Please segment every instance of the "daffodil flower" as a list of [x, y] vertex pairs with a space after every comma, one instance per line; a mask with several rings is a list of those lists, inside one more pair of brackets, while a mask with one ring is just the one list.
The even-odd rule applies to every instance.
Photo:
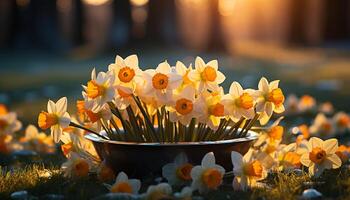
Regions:
[[195, 90], [192, 86], [187, 86], [186, 88], [182, 90], [179, 94], [175, 94], [173, 97], [174, 102], [172, 106], [167, 109], [170, 111], [170, 121], [175, 122], [180, 121], [181, 124], [185, 125], [189, 124], [192, 118], [197, 117], [201, 114], [202, 111], [201, 104], [197, 104], [198, 100], [195, 99]]
[[193, 190], [197, 190], [202, 194], [206, 193], [211, 190], [216, 190], [222, 183], [225, 170], [222, 166], [216, 164], [215, 161], [215, 157], [213, 153], [214, 152], [210, 152], [205, 155], [202, 160], [201, 165], [193, 167], [192, 171], [191, 172], [191, 176], [193, 181], [191, 187]]
[[324, 141], [316, 137], [312, 137], [307, 144], [307, 147], [308, 151], [301, 156], [301, 163], [309, 169], [309, 174], [312, 176], [319, 177], [325, 169], [335, 169], [340, 167], [342, 163], [340, 158], [336, 155], [336, 151], [338, 150], [338, 143], [337, 139], [329, 139]]
[[323, 113], [319, 113], [315, 118], [313, 123], [310, 127], [310, 133], [315, 136], [319, 136], [325, 138], [331, 138], [336, 133], [335, 126], [332, 120], [327, 118]]
[[278, 151], [277, 155], [279, 163], [279, 169], [282, 170], [289, 171], [296, 168], [300, 168], [302, 164], [301, 163], [301, 155], [307, 152], [307, 146], [304, 142], [300, 144], [293, 143], [286, 145], [279, 151]]
[[225, 118], [225, 116], [224, 109], [225, 111], [224, 105], [221, 100], [223, 95], [223, 88], [219, 86], [218, 90], [210, 92], [209, 91], [205, 91], [197, 98], [198, 106], [202, 108], [201, 110], [201, 114], [197, 116], [198, 120], [202, 123], [208, 125], [209, 128], [216, 131], [221, 121], [221, 119]]
[[219, 84], [220, 84], [225, 80], [225, 76], [219, 71], [218, 70], [218, 61], [216, 60], [209, 61], [208, 63], [205, 63], [202, 58], [198, 57], [195, 60], [195, 69], [189, 72], [188, 76], [189, 78], [192, 82], [198, 83], [198, 91], [199, 93], [205, 90], [209, 90], [213, 91], [217, 90]]
[[114, 184], [110, 186], [107, 185], [111, 193], [121, 193], [136, 194], [138, 193], [141, 187], [141, 183], [140, 180], [136, 179], [129, 179], [127, 175], [123, 172], [120, 172], [117, 176]]
[[97, 170], [97, 176], [100, 181], [105, 182], [110, 181], [114, 179], [115, 179], [115, 174], [113, 170], [107, 165], [105, 161], [103, 162], [102, 162], [99, 166]]
[[155, 96], [158, 101], [162, 104], [166, 104], [171, 100], [172, 96], [172, 91], [180, 86], [182, 78], [181, 76], [175, 73], [174, 73], [169, 64], [168, 64], [166, 60], [165, 62], [159, 64], [158, 66], [155, 70], [151, 69], [145, 71], [144, 76], [144, 77], [146, 81], [145, 94], [151, 95]]
[[77, 154], [73, 152], [66, 162], [62, 164], [62, 168], [64, 172], [64, 176], [66, 177], [73, 178], [80, 178], [88, 176], [89, 173], [91, 168], [92, 168], [92, 163], [87, 159], [81, 157]]
[[235, 122], [239, 121], [242, 116], [247, 119], [251, 119], [254, 117], [255, 113], [254, 109], [255, 101], [253, 93], [252, 95], [252, 90], [243, 90], [242, 86], [237, 82], [233, 82], [230, 87], [229, 93], [223, 96], [222, 103], [225, 107], [225, 115], [228, 115], [231, 119], [231, 120]]
[[255, 95], [257, 99], [256, 110], [260, 115], [259, 120], [262, 125], [266, 124], [274, 112], [277, 113], [282, 113], [285, 109], [283, 105], [285, 98], [282, 91], [278, 86], [279, 82], [279, 80], [272, 81], [270, 84], [267, 79], [263, 77], [259, 82], [258, 87], [259, 91], [258, 89], [255, 93]]
[[304, 96], [300, 97], [298, 104], [298, 110], [301, 112], [306, 112], [312, 110], [316, 108], [316, 102], [315, 98], [309, 95], [302, 95]]
[[107, 102], [111, 102], [114, 98], [115, 92], [114, 82], [115, 78], [112, 72], [110, 71], [106, 73], [104, 72], [99, 72], [96, 78], [96, 72], [94, 68], [91, 74], [91, 79], [87, 84], [87, 86], [83, 86], [84, 90], [82, 94], [85, 100], [87, 108], [93, 112], [97, 112], [104, 107]]
[[150, 200], [167, 199], [171, 197], [172, 195], [172, 190], [171, 186], [167, 183], [161, 183], [157, 185], [152, 185], [148, 187], [146, 194], [144, 196], [145, 198], [143, 199]]
[[4, 104], [0, 104], [0, 116], [3, 115], [7, 114], [8, 112], [7, 108]]
[[39, 115], [38, 120], [38, 124], [40, 128], [44, 130], [50, 128], [51, 130], [51, 135], [57, 144], [60, 140], [61, 134], [62, 136], [63, 129], [68, 127], [70, 123], [70, 116], [67, 112], [67, 97], [63, 97], [60, 99], [55, 103], [49, 99], [47, 107], [48, 112], [46, 112], [42, 111]]
[[180, 155], [177, 155], [173, 163], [169, 163], [162, 167], [162, 176], [166, 179], [167, 179], [169, 184], [171, 185], [180, 186], [185, 184], [191, 180], [191, 174], [190, 174], [193, 167], [193, 165], [189, 163], [186, 154], [182, 153], [178, 154]]
[[30, 149], [37, 152], [46, 153], [51, 153], [55, 152], [56, 147], [53, 141], [52, 137], [47, 136], [44, 132], [39, 132], [37, 128], [33, 125], [29, 124], [31, 125], [28, 125], [25, 131], [25, 136], [21, 138], [20, 137], [20, 142], [23, 144], [26, 149]]
[[253, 157], [253, 152], [254, 151], [250, 150], [243, 156], [239, 153], [234, 151], [231, 152], [231, 156], [233, 167], [233, 172], [235, 176], [234, 180], [233, 181], [233, 186], [235, 190], [245, 190], [249, 188], [250, 187], [254, 187], [257, 185], [257, 181], [265, 179], [267, 176], [267, 172], [261, 162]]
[[348, 147], [344, 145], [340, 145], [337, 150], [336, 153], [336, 155], [340, 158], [343, 163], [345, 163], [349, 160], [350, 156], [350, 147]]
[[184, 88], [189, 85], [195, 88], [197, 84], [189, 79], [189, 73], [193, 70], [191, 65], [187, 68], [181, 61], [177, 61], [175, 67], [176, 73], [182, 76], [182, 83], [180, 88]]
[[337, 129], [340, 133], [344, 133], [346, 131], [350, 130], [350, 116], [344, 112], [337, 112], [332, 119], [333, 122], [337, 128]]
[[1, 115], [0, 116], [0, 135], [5, 134], [12, 134], [22, 128], [22, 123], [18, 120], [17, 119], [17, 115], [15, 112], [11, 112], [7, 113], [7, 112]]

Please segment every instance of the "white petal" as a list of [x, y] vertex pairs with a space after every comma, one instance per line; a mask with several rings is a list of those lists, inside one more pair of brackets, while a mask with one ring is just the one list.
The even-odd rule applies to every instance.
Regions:
[[202, 166], [194, 166], [192, 169], [190, 175], [191, 173], [191, 178], [194, 180], [201, 178], [202, 174], [202, 173], [204, 169]]
[[195, 69], [200, 71], [200, 72], [204, 69], [205, 65], [205, 63], [201, 57], [197, 56], [195, 60]]
[[58, 143], [60, 141], [60, 137], [62, 132], [62, 130], [59, 125], [55, 125], [51, 127], [51, 135], [54, 140], [55, 143]]
[[215, 82], [218, 84], [220, 84], [224, 82], [226, 78], [224, 74], [222, 72], [218, 71], [216, 72], [217, 74], [217, 78], [216, 76]]
[[156, 69], [156, 70], [158, 73], [169, 74], [171, 72], [171, 68], [169, 64], [168, 65], [167, 61], [160, 63]]
[[309, 167], [310, 167], [312, 163], [310, 159], [309, 158], [309, 153], [305, 153], [301, 156], [300, 161], [304, 166]]
[[271, 90], [278, 88], [279, 82], [279, 80], [275, 80], [275, 81], [270, 82], [269, 86]]
[[185, 153], [183, 152], [181, 152], [181, 153], [177, 155], [174, 161], [174, 163], [178, 166], [188, 163], [188, 159]]
[[268, 93], [269, 91], [269, 85], [267, 79], [264, 77], [262, 77], [259, 82], [258, 86], [259, 90], [265, 93]]
[[56, 109], [57, 111], [56, 106], [56, 105], [53, 101], [49, 100], [47, 106], [48, 113], [56, 113]]
[[341, 160], [336, 154], [332, 154], [332, 155], [327, 156], [327, 160], [325, 161], [329, 161], [331, 164], [331, 168], [335, 169], [340, 167], [342, 165], [342, 161]]
[[216, 70], [218, 70], [218, 61], [217, 60], [213, 60], [209, 62], [208, 61], [207, 66], [209, 66], [215, 69]]
[[327, 153], [328, 154], [333, 154], [337, 151], [338, 147], [338, 140], [336, 139], [329, 139], [323, 142], [323, 148]]
[[116, 183], [123, 182], [127, 182], [128, 181], [128, 177], [126, 173], [122, 172], [121, 172], [117, 175], [116, 180], [115, 184]]
[[201, 164], [203, 167], [210, 168], [215, 166], [215, 157], [213, 152], [210, 152], [206, 154], [203, 158]]
[[57, 101], [56, 106], [57, 110], [55, 111], [60, 115], [64, 114], [67, 110], [67, 98], [65, 97], [63, 97]]
[[134, 55], [131, 55], [124, 59], [124, 61], [126, 65], [126, 66], [134, 68], [138, 68], [138, 59], [137, 55], [133, 54]]
[[239, 168], [241, 167], [243, 163], [242, 164], [243, 159], [242, 155], [240, 153], [233, 151], [231, 153], [231, 159], [233, 166], [234, 170], [235, 168]]
[[235, 97], [240, 97], [238, 96], [242, 95], [243, 89], [241, 85], [237, 82], [233, 82], [230, 87], [229, 92], [229, 93]]

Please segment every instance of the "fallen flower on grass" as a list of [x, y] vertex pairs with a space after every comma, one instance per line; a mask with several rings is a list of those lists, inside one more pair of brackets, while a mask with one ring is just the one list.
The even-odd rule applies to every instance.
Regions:
[[313, 137], [308, 141], [307, 146], [308, 152], [304, 153], [301, 157], [301, 163], [309, 169], [309, 174], [312, 176], [319, 177], [325, 169], [335, 169], [340, 167], [342, 163], [341, 159], [337, 156], [336, 152], [338, 149], [338, 143], [337, 139], [329, 139], [324, 141], [318, 138], [314, 137]]
[[233, 151], [231, 152], [231, 156], [233, 167], [233, 173], [235, 177], [233, 181], [233, 188], [236, 190], [246, 190], [249, 188], [254, 187], [257, 185], [257, 181], [265, 179], [267, 176], [267, 172], [261, 162], [253, 157], [253, 150], [249, 150], [243, 157], [240, 153]]

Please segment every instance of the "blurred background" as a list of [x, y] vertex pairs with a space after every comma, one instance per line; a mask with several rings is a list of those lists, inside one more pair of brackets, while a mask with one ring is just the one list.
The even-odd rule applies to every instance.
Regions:
[[226, 92], [232, 81], [240, 81], [244, 87], [257, 87], [257, 83], [262, 75], [272, 79], [280, 79], [286, 94], [296, 93], [297, 95], [308, 94], [315, 96], [319, 101], [331, 101], [337, 109], [350, 110], [348, 105], [350, 94], [350, 1], [346, 0], [0, 0], [0, 103], [4, 103], [19, 114], [24, 122], [36, 124], [37, 114], [45, 108], [48, 99], [56, 100], [62, 96], [68, 96], [72, 109], [75, 100], [81, 98], [81, 84], [85, 84], [89, 79], [92, 68], [96, 67], [98, 71], [107, 69], [108, 64], [113, 62], [117, 53], [123, 57], [133, 54], [138, 54], [141, 68], [154, 68], [159, 63], [166, 59], [173, 65], [179, 59], [187, 64], [192, 63], [197, 55], [203, 56], [205, 60], [218, 59], [220, 67], [227, 77], [224, 85]]

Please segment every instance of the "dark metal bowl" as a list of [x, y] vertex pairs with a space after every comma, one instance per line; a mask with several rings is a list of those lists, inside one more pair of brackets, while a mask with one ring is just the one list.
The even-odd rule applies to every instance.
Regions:
[[140, 143], [105, 140], [93, 134], [88, 134], [84, 137], [91, 140], [97, 152], [101, 159], [106, 161], [109, 166], [117, 173], [123, 171], [129, 175], [135, 177], [144, 177], [151, 174], [160, 176], [162, 167], [166, 164], [172, 162], [177, 155], [182, 152], [186, 154], [190, 162], [195, 165], [200, 164], [204, 155], [209, 152], [213, 152], [216, 158], [216, 162], [222, 166], [228, 171], [232, 171], [232, 164], [230, 155], [232, 151], [236, 151], [244, 155], [248, 151], [253, 141], [258, 138], [258, 134], [252, 131], [249, 131], [246, 137], [228, 140], [200, 142], [189, 142], [167, 143]]

